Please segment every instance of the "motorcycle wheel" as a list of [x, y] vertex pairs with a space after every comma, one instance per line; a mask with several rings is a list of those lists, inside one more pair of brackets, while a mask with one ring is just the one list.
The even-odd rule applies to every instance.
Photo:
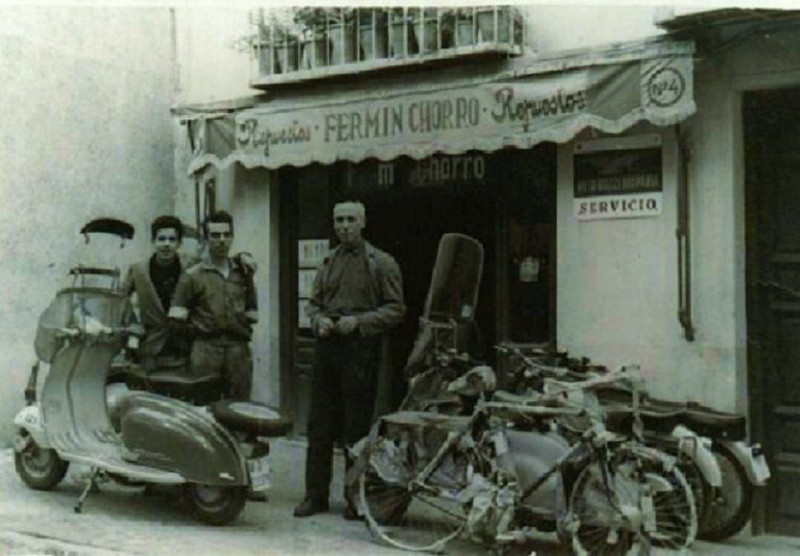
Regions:
[[698, 537], [704, 540], [716, 541], [728, 538], [738, 533], [745, 527], [751, 516], [754, 493], [754, 488], [748, 477], [745, 469], [728, 447], [723, 444], [715, 442], [712, 447], [712, 451], [720, 467], [722, 474], [722, 486], [713, 496], [707, 516], [701, 525]]
[[678, 467], [684, 475], [691, 489], [694, 496], [698, 525], [698, 538], [710, 511], [713, 492], [714, 489], [707, 483], [697, 465], [686, 456], [682, 456], [678, 461]]
[[[389, 545], [403, 550], [422, 552], [440, 552], [446, 543], [456, 538], [466, 526], [467, 510], [463, 503], [437, 496], [432, 492], [413, 483], [418, 468], [414, 449], [409, 445], [408, 449], [398, 449], [398, 444], [384, 437], [379, 437], [370, 449], [374, 451], [359, 478], [359, 497], [367, 525], [373, 535]], [[390, 481], [382, 478], [380, 472], [372, 463], [373, 456], [382, 459], [387, 467], [392, 468], [394, 477]], [[454, 485], [453, 490], [457, 491], [467, 486], [464, 481], [459, 485]]]
[[26, 485], [35, 490], [50, 490], [60, 483], [67, 471], [70, 462], [62, 460], [57, 454], [55, 450], [42, 448], [31, 438], [25, 448], [20, 452], [14, 451], [15, 468], [18, 474]]
[[[575, 483], [570, 497], [569, 512], [573, 522], [567, 528], [572, 539], [572, 549], [577, 556], [632, 556], [650, 552], [650, 546], [656, 547], [655, 554], [681, 554], [693, 543], [697, 528], [697, 519], [692, 492], [683, 474], [674, 466], [669, 467], [656, 455], [649, 456], [640, 449], [635, 453], [620, 447], [608, 462], [608, 470], [605, 474], [600, 462], [595, 461], [582, 470]], [[650, 504], [655, 517], [655, 530], [647, 532], [634, 516], [644, 517]], [[663, 480], [671, 487], [667, 492], [649, 493], [649, 483]], [[606, 476], [611, 486], [609, 493], [605, 486]]]
[[216, 486], [188, 483], [184, 485], [183, 494], [184, 500], [188, 507], [189, 511], [194, 517], [207, 524], [217, 526], [225, 525], [235, 520], [239, 515], [244, 507], [248, 492], [247, 486]]

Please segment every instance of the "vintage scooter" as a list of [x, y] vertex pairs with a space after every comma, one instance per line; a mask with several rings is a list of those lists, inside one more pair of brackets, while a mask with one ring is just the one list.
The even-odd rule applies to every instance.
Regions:
[[[269, 487], [268, 437], [285, 435], [293, 424], [263, 404], [241, 401], [222, 401], [204, 407], [145, 391], [124, 391], [110, 397], [107, 378], [113, 361], [118, 364], [121, 352], [136, 330], [127, 325], [130, 312], [129, 296], [121, 288], [119, 267], [77, 266], [71, 270], [72, 284], [60, 291], [40, 319], [35, 345], [38, 360], [51, 364], [38, 396], [39, 361], [33, 366], [25, 392], [26, 405], [13, 420], [18, 429], [14, 439], [15, 467], [22, 480], [32, 489], [51, 490], [63, 479], [70, 461], [88, 465], [91, 470], [85, 487], [74, 508], [80, 514], [84, 500], [100, 478], [109, 478], [128, 485], [173, 485], [179, 489], [191, 514], [205, 523], [219, 526], [233, 521], [241, 513], [249, 493], [261, 491]], [[133, 237], [133, 226], [113, 218], [90, 221], [81, 231], [88, 241], [92, 233], [112, 234], [125, 240]]]

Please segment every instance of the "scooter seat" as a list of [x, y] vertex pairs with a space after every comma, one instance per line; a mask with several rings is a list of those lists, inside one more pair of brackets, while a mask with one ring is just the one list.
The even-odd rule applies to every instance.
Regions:
[[293, 427], [293, 422], [289, 419], [283, 417], [275, 410], [264, 404], [256, 402], [231, 400], [223, 400], [211, 404], [210, 409], [213, 416], [219, 423], [232, 430], [250, 433], [256, 436], [269, 437], [276, 437], [285, 436]]

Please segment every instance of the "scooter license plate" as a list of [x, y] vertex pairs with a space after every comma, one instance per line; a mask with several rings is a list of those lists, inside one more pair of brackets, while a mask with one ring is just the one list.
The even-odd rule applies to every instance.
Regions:
[[763, 484], [769, 479], [771, 475], [769, 467], [763, 454], [760, 454], [756, 456], [752, 456], [752, 467], [757, 484]]
[[254, 491], [264, 490], [270, 487], [270, 470], [269, 463], [266, 456], [259, 458], [246, 460], [250, 476], [251, 488]]

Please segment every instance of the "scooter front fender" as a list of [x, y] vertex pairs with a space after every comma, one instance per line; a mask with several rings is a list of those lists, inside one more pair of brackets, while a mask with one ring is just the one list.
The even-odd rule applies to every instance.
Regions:
[[679, 452], [690, 458], [701, 474], [705, 482], [712, 487], [717, 488], [722, 487], [722, 473], [719, 465], [710, 448], [711, 441], [699, 436], [693, 431], [682, 425], [677, 425], [670, 434], [679, 441]]
[[724, 442], [724, 444], [740, 463], [746, 472], [748, 480], [755, 486], [765, 486], [771, 475], [769, 468], [759, 444], [749, 445], [743, 441]]
[[121, 404], [120, 413], [121, 432], [124, 448], [124, 458], [129, 461], [179, 473], [188, 481], [201, 484], [221, 486], [245, 485], [249, 484], [246, 461], [232, 435], [211, 416], [191, 404], [149, 393], [136, 393], [125, 398]]
[[25, 407], [14, 417], [14, 424], [27, 432], [39, 447], [48, 449], [52, 447], [49, 442], [41, 417], [39, 406], [34, 404]]

